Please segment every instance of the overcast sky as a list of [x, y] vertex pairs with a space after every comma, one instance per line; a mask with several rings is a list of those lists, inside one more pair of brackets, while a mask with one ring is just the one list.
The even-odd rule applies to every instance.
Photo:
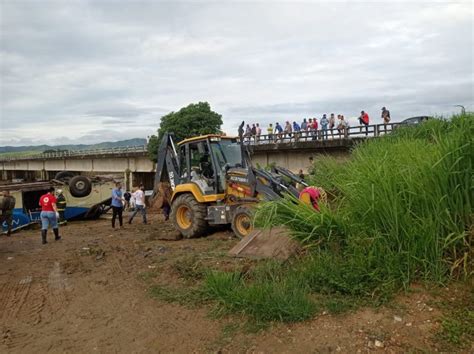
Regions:
[[193, 102], [208, 101], [213, 109], [223, 115], [225, 132], [235, 133], [240, 121], [259, 122], [265, 126], [270, 122], [301, 119], [333, 112], [353, 117], [364, 108], [375, 122], [380, 122], [380, 108], [387, 105], [394, 120], [425, 114], [448, 114], [457, 110], [453, 105], [462, 104], [473, 110], [473, 6], [471, 1], [405, 2], [231, 2], [85, 1], [0, 1], [0, 64], [1, 70], [0, 93], [1, 145], [88, 143], [148, 136], [156, 131], [161, 116]]

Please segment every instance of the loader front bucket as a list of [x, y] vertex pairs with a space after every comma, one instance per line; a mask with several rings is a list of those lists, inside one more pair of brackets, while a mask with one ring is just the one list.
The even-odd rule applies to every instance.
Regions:
[[301, 246], [289, 236], [288, 232], [286, 229], [278, 227], [279, 228], [261, 229], [255, 229], [248, 236], [244, 238], [229, 251], [228, 255], [235, 257], [239, 257], [255, 259], [270, 258], [281, 260], [287, 260], [291, 256], [301, 251]]

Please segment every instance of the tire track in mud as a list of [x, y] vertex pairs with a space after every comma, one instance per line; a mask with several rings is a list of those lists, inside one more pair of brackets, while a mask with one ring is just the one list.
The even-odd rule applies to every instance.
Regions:
[[29, 312], [29, 296], [33, 279], [32, 275], [28, 275], [17, 281], [12, 280], [7, 282], [2, 288], [0, 295], [3, 300], [0, 307], [1, 331], [0, 330], [1, 342], [5, 347], [10, 349], [23, 342], [27, 339], [28, 335], [20, 332], [11, 328], [12, 324], [17, 321], [22, 312], [25, 311]]
[[19, 280], [10, 277], [7, 282], [0, 287], [0, 353], [4, 349], [10, 350], [14, 349], [16, 350], [34, 343], [37, 333], [31, 331], [31, 326], [35, 326], [42, 323], [45, 309], [47, 307], [48, 316], [61, 316], [66, 311], [68, 303], [67, 293], [71, 288], [68, 280], [62, 270], [59, 262], [55, 262], [52, 269], [46, 279], [41, 280], [33, 282], [33, 277], [30, 275], [24, 277]]
[[69, 283], [67, 278], [61, 270], [60, 262], [55, 262], [53, 268], [49, 274], [48, 281], [48, 297], [49, 303], [53, 313], [63, 313], [66, 309], [68, 301], [66, 292], [72, 289]]
[[7, 322], [10, 319], [15, 318], [25, 302], [27, 297], [30, 290], [31, 284], [33, 279], [32, 276], [26, 276], [18, 282], [11, 281], [6, 284], [0, 293], [4, 300], [0, 307], [1, 319], [3, 323]]

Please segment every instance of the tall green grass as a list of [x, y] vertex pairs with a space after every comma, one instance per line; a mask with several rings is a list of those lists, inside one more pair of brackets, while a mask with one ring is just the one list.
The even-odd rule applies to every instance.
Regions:
[[312, 317], [317, 309], [316, 303], [311, 300], [304, 284], [296, 277], [289, 277], [283, 267], [279, 264], [270, 262], [259, 267], [252, 274], [250, 278], [236, 272], [229, 273], [214, 271], [207, 274], [204, 287], [204, 291], [210, 299], [216, 299], [219, 305], [218, 309], [222, 312], [236, 312], [250, 316], [258, 322], [275, 320], [287, 322], [300, 321]]
[[[367, 290], [395, 288], [419, 279], [442, 281], [448, 276], [469, 275], [472, 270], [472, 216], [473, 184], [472, 165], [473, 159], [472, 138], [474, 131], [474, 114], [454, 116], [450, 121], [432, 120], [419, 126], [400, 129], [390, 136], [365, 142], [355, 148], [349, 161], [342, 165], [329, 158], [324, 159], [315, 166], [311, 182], [326, 189], [332, 202], [318, 213], [288, 197], [276, 202], [264, 204], [257, 212], [257, 222], [264, 226], [275, 225], [286, 225], [291, 231], [293, 236], [309, 247], [317, 248], [316, 259], [321, 259], [321, 264], [316, 271], [319, 283], [326, 282], [333, 290], [340, 291], [341, 278], [354, 276], [367, 286]], [[360, 287], [360, 282], [354, 281], [348, 286], [342, 286], [342, 290], [351, 293]], [[331, 259], [333, 265], [323, 265]]]
[[416, 281], [442, 282], [452, 277], [467, 277], [472, 275], [473, 237], [472, 218], [473, 182], [472, 167], [473, 159], [472, 138], [474, 131], [474, 113], [452, 117], [450, 121], [434, 120], [415, 127], [401, 128], [389, 136], [361, 143], [353, 151], [349, 160], [342, 164], [331, 158], [324, 159], [314, 166], [315, 173], [310, 177], [313, 185], [322, 186], [329, 195], [329, 205], [322, 205], [319, 213], [289, 195], [278, 201], [261, 204], [255, 213], [256, 225], [263, 227], [283, 225], [288, 228], [292, 236], [308, 249], [306, 256], [286, 264], [277, 265], [271, 262], [246, 275], [237, 273], [211, 272], [205, 276], [205, 292], [210, 299], [217, 300], [222, 311], [244, 313], [258, 320], [296, 321], [311, 317], [319, 306], [324, 306], [328, 309], [347, 309], [349, 304], [367, 300], [384, 301], [397, 291]]

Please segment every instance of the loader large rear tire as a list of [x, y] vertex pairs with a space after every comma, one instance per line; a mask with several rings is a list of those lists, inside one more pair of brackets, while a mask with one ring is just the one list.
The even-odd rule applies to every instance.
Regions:
[[206, 221], [207, 211], [207, 206], [196, 201], [192, 194], [181, 194], [173, 202], [171, 208], [171, 219], [173, 222], [176, 229], [186, 238], [193, 238], [201, 236], [206, 233], [208, 226], [208, 222]]

